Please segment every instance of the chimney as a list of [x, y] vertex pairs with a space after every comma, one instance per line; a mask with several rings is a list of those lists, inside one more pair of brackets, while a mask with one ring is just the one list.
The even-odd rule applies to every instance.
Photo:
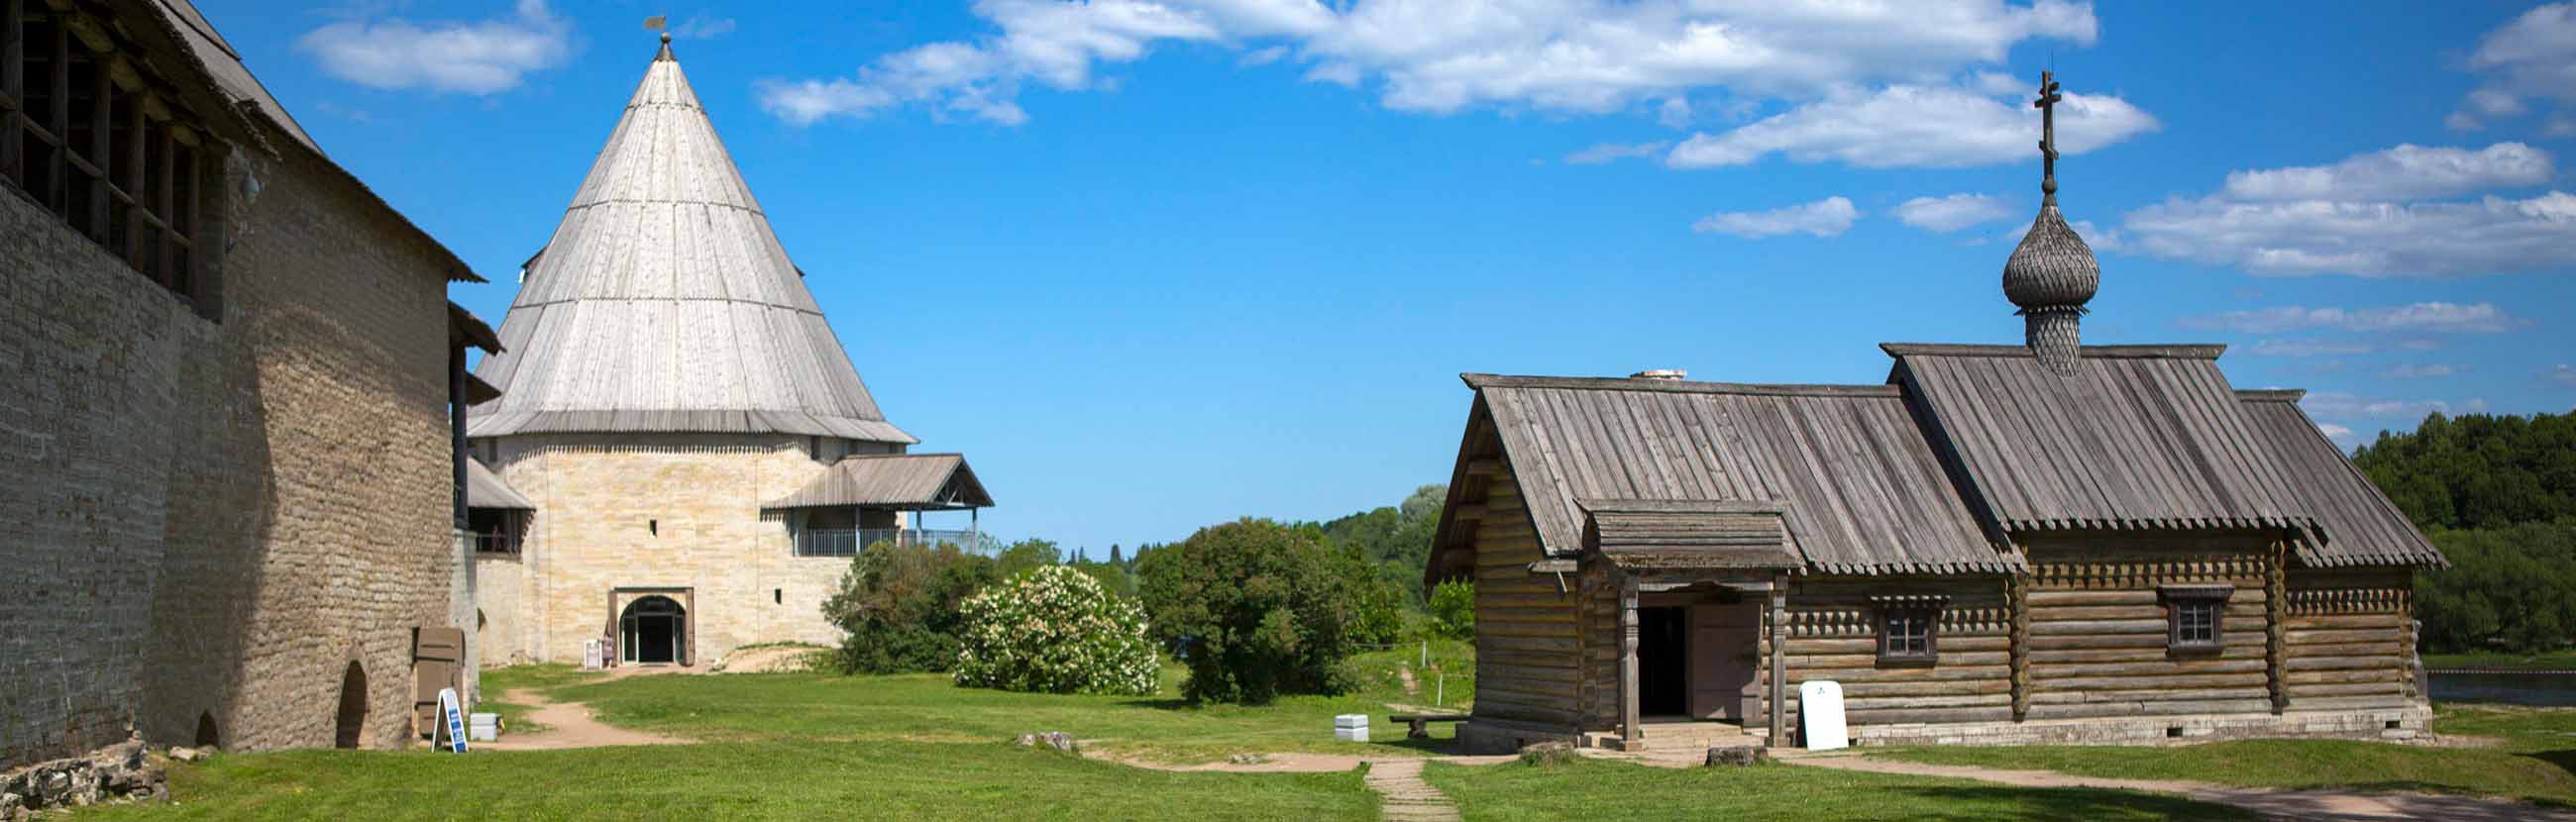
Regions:
[[1687, 371], [1683, 369], [1649, 369], [1636, 372], [1630, 375], [1629, 379], [1671, 381], [1679, 381], [1687, 379]]

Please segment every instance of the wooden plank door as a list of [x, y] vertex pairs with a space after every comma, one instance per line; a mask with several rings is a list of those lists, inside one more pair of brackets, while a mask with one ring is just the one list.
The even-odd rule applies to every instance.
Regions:
[[1756, 701], [1751, 693], [1758, 662], [1759, 613], [1755, 602], [1726, 603], [1708, 602], [1689, 607], [1691, 668], [1689, 672], [1690, 713], [1694, 718], [1743, 722]]

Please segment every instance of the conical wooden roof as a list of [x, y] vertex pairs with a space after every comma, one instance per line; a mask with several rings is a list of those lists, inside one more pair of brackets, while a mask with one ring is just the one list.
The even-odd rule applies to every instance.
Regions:
[[655, 58], [550, 241], [530, 263], [500, 332], [506, 352], [483, 359], [475, 374], [503, 391], [502, 398], [470, 409], [470, 437], [542, 432], [749, 432], [818, 435], [907, 444], [918, 441], [886, 421], [765, 218], [666, 43]]

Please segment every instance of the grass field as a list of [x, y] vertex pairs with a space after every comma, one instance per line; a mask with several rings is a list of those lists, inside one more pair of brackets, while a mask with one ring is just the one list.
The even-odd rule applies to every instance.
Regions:
[[[1186, 706], [1168, 697], [1045, 696], [955, 688], [936, 675], [857, 677], [804, 673], [603, 678], [555, 665], [487, 672], [486, 691], [533, 690], [553, 699], [584, 702], [611, 724], [702, 740], [701, 744], [449, 755], [420, 750], [223, 753], [204, 763], [172, 765], [173, 803], [85, 808], [72, 817], [83, 820], [561, 820], [1016, 819], [1336, 820], [1376, 818], [1378, 801], [1357, 772], [1322, 774], [1168, 773], [1009, 745], [1020, 732], [1059, 730], [1122, 754], [1195, 762], [1237, 753], [1299, 751], [1415, 756], [1428, 748], [1381, 724], [1379, 743], [1339, 743], [1330, 738], [1330, 716], [1351, 711], [1383, 716], [1385, 701], [1428, 702], [1392, 671], [1398, 660], [1418, 661], [1418, 648], [1362, 655], [1359, 695], [1286, 698], [1271, 706]], [[1618, 763], [1583, 761], [1561, 766], [1432, 767], [1430, 778], [1456, 796], [1470, 819], [1571, 819], [1708, 817], [1713, 810], [1759, 818], [1922, 819], [2238, 819], [2226, 809], [2124, 792], [2010, 789], [1955, 781], [1793, 768], [1659, 770]], [[1447, 685], [1453, 696], [1473, 686], [1454, 676]]]
[[2576, 711], [2479, 705], [2439, 707], [2433, 728], [2437, 733], [2494, 737], [2502, 743], [2491, 747], [2433, 747], [2336, 740], [2244, 740], [2160, 748], [2066, 746], [1917, 748], [1897, 750], [1877, 755], [1922, 762], [2057, 771], [2089, 776], [2190, 780], [2249, 787], [2306, 788], [2341, 787], [2373, 791], [2417, 791], [2508, 797], [2563, 808], [2576, 808]]
[[2252, 820], [2257, 817], [2225, 807], [2121, 791], [2078, 789], [2021, 789], [1956, 780], [1864, 773], [1780, 765], [1733, 768], [1662, 769], [1609, 761], [1581, 760], [1544, 767], [1515, 763], [1471, 768], [1435, 762], [1426, 768], [1426, 779], [1454, 799], [1468, 822], [1519, 822], [1523, 820], [1671, 820], [1677, 822], [1731, 818], [1836, 820], [1840, 822], [2008, 822], [2016, 820], [2084, 820], [2088, 822], [2127, 822], [2131, 820]]

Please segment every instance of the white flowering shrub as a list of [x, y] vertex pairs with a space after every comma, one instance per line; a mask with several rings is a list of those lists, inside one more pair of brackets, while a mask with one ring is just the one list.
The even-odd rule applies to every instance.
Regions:
[[1105, 591], [1091, 576], [1069, 567], [1050, 564], [988, 587], [961, 605], [962, 643], [952, 675], [958, 685], [1024, 692], [1146, 695], [1156, 691], [1158, 666], [1142, 609], [1135, 603]]

